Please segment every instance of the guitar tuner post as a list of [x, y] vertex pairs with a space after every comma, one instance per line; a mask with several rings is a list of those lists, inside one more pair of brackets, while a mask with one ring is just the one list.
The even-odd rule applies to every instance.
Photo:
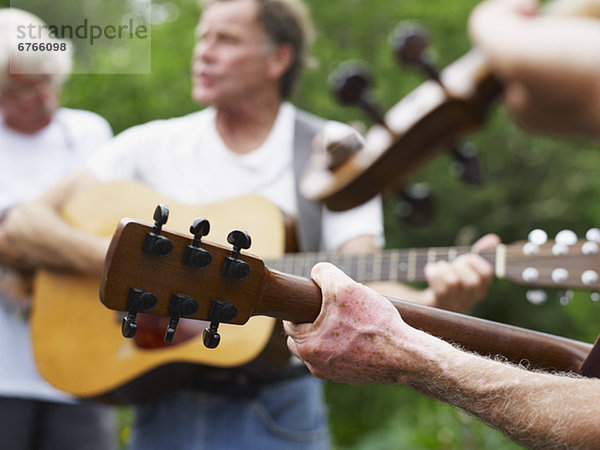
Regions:
[[207, 250], [200, 248], [201, 239], [209, 233], [210, 229], [210, 225], [209, 221], [203, 218], [196, 218], [190, 227], [190, 231], [194, 236], [191, 243], [186, 246], [182, 259], [182, 263], [190, 267], [199, 268], [207, 267], [211, 263], [212, 259], [211, 255]]
[[240, 230], [234, 230], [228, 234], [227, 240], [233, 247], [233, 249], [230, 256], [225, 257], [222, 268], [221, 273], [224, 276], [235, 279], [240, 280], [246, 279], [250, 272], [250, 268], [248, 264], [239, 258], [241, 250], [250, 248], [251, 244], [251, 240], [250, 236], [247, 232]]
[[435, 208], [435, 201], [431, 193], [429, 186], [425, 183], [416, 183], [402, 188], [404, 189], [398, 191], [399, 201], [395, 208], [395, 212], [397, 219], [402, 221], [411, 226], [419, 227], [428, 225], [433, 219]]
[[390, 35], [389, 41], [397, 58], [400, 63], [410, 66], [417, 66], [425, 73], [427, 77], [435, 81], [443, 87], [439, 71], [432, 60], [427, 53], [429, 46], [429, 38], [425, 30], [421, 27], [414, 24], [408, 24], [401, 21]]
[[196, 218], [190, 227], [190, 231], [194, 236], [193, 242], [196, 246], [201, 242], [201, 238], [209, 234], [210, 230], [210, 223], [207, 219], [203, 218]]
[[342, 104], [348, 106], [359, 106], [370, 117], [376, 122], [386, 127], [383, 113], [380, 106], [376, 104], [370, 93], [373, 82], [372, 78], [365, 68], [357, 62], [349, 61], [339, 65], [330, 78], [330, 83], [331, 89], [337, 100]]
[[472, 144], [455, 144], [450, 146], [450, 152], [454, 160], [453, 169], [456, 176], [465, 183], [472, 186], [483, 186], [482, 166], [477, 150]]
[[153, 231], [157, 234], [159, 234], [161, 230], [163, 225], [167, 222], [169, 215], [169, 208], [163, 204], [159, 204], [155, 209], [153, 217], [154, 221], [154, 226]]
[[180, 294], [173, 294], [169, 305], [170, 321], [165, 334], [164, 342], [171, 344], [173, 342], [180, 317], [185, 316], [191, 316], [198, 310], [199, 306], [195, 300], [188, 296]]
[[231, 322], [237, 315], [237, 310], [235, 306], [227, 302], [219, 300], [211, 300], [211, 303], [209, 311], [209, 320], [211, 321], [210, 326], [203, 331], [203, 343], [208, 348], [215, 348], [219, 345], [221, 337], [218, 332], [218, 327], [221, 322]]
[[150, 255], [163, 257], [169, 254], [173, 250], [173, 245], [167, 237], [160, 235], [163, 225], [167, 222], [169, 214], [169, 210], [167, 206], [163, 204], [159, 204], [156, 208], [154, 214], [154, 225], [152, 231], [146, 234], [142, 247], [142, 251]]
[[137, 331], [137, 326], [136, 317], [138, 312], [143, 312], [151, 310], [157, 303], [157, 298], [151, 293], [145, 290], [137, 288], [130, 288], [128, 294], [126, 305], [128, 309], [127, 315], [123, 318], [122, 325], [122, 333], [125, 338], [133, 338]]

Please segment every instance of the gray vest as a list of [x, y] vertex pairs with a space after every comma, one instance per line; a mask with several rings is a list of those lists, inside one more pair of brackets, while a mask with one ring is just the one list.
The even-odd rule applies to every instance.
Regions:
[[298, 208], [297, 227], [297, 234], [298, 244], [300, 251], [318, 251], [321, 239], [321, 226], [322, 208], [321, 204], [306, 200], [299, 192], [298, 186], [302, 172], [307, 163], [312, 152], [312, 148], [311, 144], [314, 137], [321, 129], [326, 121], [304, 111], [297, 110], [297, 117], [295, 123], [294, 148], [294, 171], [296, 191], [296, 196]]

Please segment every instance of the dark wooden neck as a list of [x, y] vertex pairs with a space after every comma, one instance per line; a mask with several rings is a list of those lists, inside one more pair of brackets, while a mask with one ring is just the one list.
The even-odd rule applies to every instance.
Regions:
[[[443, 260], [450, 261], [454, 260], [457, 256], [471, 252], [471, 247], [438, 247], [425, 249], [387, 250], [371, 254], [353, 255], [322, 252], [289, 254], [280, 259], [264, 260], [267, 266], [276, 270], [304, 277], [310, 277], [310, 270], [317, 262], [330, 262], [338, 267], [352, 278], [360, 282], [387, 280], [395, 280], [403, 282], [410, 282], [425, 281], [424, 268], [426, 264]], [[479, 252], [480, 256], [487, 260], [492, 266], [496, 268], [496, 249]]]
[[[402, 316], [403, 320], [411, 326], [485, 356], [501, 355], [515, 363], [525, 363], [534, 368], [572, 372], [579, 371], [593, 345], [578, 341], [503, 324], [395, 299], [389, 299]], [[263, 295], [252, 315], [266, 315], [280, 319], [296, 322], [313, 322], [318, 316], [321, 306], [321, 292], [318, 286], [311, 280], [266, 269]]]

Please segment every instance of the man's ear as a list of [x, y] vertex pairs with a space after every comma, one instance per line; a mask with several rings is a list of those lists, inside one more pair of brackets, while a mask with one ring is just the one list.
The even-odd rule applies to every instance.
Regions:
[[267, 77], [274, 79], [278, 79], [282, 77], [291, 65], [295, 56], [295, 52], [292, 45], [283, 43], [276, 46], [272, 51], [268, 59], [267, 72]]

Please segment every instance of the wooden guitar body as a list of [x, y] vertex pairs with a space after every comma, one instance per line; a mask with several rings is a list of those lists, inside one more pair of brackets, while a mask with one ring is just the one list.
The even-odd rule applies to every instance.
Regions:
[[[165, 379], [174, 384], [192, 377], [204, 366], [228, 368], [243, 365], [255, 359], [265, 347], [271, 336], [276, 320], [266, 316], [254, 317], [243, 327], [224, 324], [220, 329], [224, 342], [216, 349], [207, 349], [202, 343], [202, 335], [177, 345], [151, 349], [141, 348], [132, 340], [124, 339], [121, 333], [121, 322], [118, 314], [105, 308], [99, 300], [99, 277], [43, 271], [36, 275], [34, 287], [34, 303], [31, 321], [34, 354], [41, 374], [54, 386], [78, 397], [97, 398], [120, 403], [128, 403], [148, 397], [148, 392], [156, 391], [165, 386]], [[199, 216], [210, 218], [211, 229], [208, 239], [225, 244], [227, 234], [234, 226], [248, 231], [253, 236], [252, 252], [268, 258], [283, 254], [285, 234], [281, 212], [267, 200], [257, 196], [248, 196], [212, 205], [192, 206], [168, 201], [172, 214], [167, 226], [187, 234], [192, 221]], [[74, 197], [65, 208], [63, 213], [68, 222], [81, 229], [107, 237], [112, 235], [121, 217], [148, 218], [157, 204], [166, 200], [151, 189], [135, 183], [117, 183], [97, 186]]]

